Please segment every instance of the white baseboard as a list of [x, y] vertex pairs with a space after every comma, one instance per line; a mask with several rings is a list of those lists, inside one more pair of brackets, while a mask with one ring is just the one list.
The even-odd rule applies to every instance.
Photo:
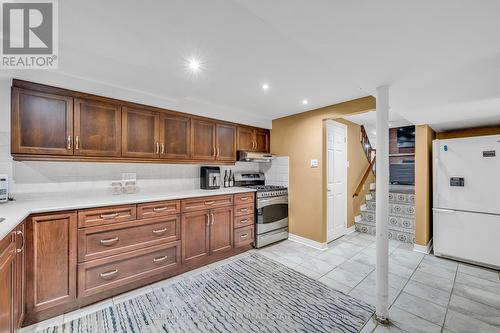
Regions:
[[306, 238], [293, 234], [289, 233], [289, 235], [288, 239], [290, 240], [313, 248], [324, 251], [324, 250], [328, 249], [328, 246], [326, 242], [323, 243], [319, 242]]
[[414, 244], [414, 246], [413, 250], [417, 252], [428, 254], [431, 252], [432, 248], [433, 239], [431, 238], [427, 245], [425, 246], [417, 244]]
[[352, 226], [348, 228], [347, 227], [346, 234], [346, 235], [350, 234], [354, 232], [355, 232], [355, 225]]

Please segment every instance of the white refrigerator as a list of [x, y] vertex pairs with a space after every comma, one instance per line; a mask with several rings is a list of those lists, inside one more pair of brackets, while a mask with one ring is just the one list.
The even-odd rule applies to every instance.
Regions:
[[433, 146], [433, 246], [435, 255], [453, 258], [459, 260], [496, 268], [500, 268], [500, 135], [441, 140], [434, 140]]

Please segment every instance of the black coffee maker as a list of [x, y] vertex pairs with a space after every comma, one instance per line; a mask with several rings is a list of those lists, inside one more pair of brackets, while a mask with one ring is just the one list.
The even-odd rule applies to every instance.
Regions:
[[200, 188], [203, 189], [219, 189], [220, 187], [220, 168], [218, 167], [214, 167], [202, 166], [200, 170]]

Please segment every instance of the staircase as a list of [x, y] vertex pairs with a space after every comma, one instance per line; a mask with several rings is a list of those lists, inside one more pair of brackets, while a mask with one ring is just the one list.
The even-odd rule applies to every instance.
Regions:
[[[410, 187], [403, 187], [391, 186], [389, 196], [389, 219], [388, 223], [389, 235], [389, 239], [398, 240], [402, 242], [411, 243], [415, 243], [415, 196]], [[361, 206], [361, 214], [355, 217], [355, 229], [359, 232], [375, 235], [376, 231], [375, 214], [376, 205], [375, 198], [376, 194], [374, 182], [370, 186], [370, 194], [366, 194], [366, 203]]]

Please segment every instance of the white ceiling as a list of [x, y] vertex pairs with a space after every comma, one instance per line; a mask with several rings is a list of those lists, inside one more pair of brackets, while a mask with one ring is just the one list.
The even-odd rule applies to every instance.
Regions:
[[[429, 123], [437, 130], [500, 122], [500, 1], [494, 0], [349, 0], [209, 0], [130, 1], [59, 0], [60, 64], [58, 71], [23, 71], [2, 73], [9, 76], [37, 81], [183, 111], [256, 125], [270, 127], [271, 119], [372, 94], [379, 84], [391, 85], [391, 109], [414, 124]], [[185, 60], [197, 56], [204, 63], [200, 75], [194, 76], [185, 71]], [[270, 84], [269, 91], [263, 92], [260, 85], [265, 82]], [[305, 98], [310, 102], [305, 106], [300, 102]]]

